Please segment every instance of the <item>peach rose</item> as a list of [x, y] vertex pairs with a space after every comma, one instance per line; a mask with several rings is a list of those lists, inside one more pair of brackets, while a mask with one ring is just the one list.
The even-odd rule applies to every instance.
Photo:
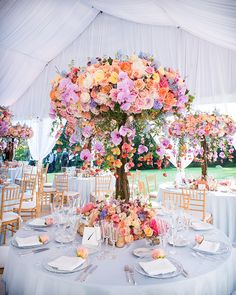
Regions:
[[144, 230], [144, 232], [147, 237], [151, 237], [153, 234], [153, 230], [149, 227], [145, 227]]
[[76, 253], [77, 257], [82, 257], [80, 258], [86, 259], [88, 256], [88, 250], [87, 249], [83, 247], [79, 247], [78, 249], [77, 247]]
[[39, 238], [39, 242], [40, 242], [44, 244], [48, 242], [49, 241], [49, 237], [46, 235], [40, 235]]
[[152, 258], [155, 259], [165, 258], [166, 255], [164, 250], [162, 249], [156, 249], [152, 251]]

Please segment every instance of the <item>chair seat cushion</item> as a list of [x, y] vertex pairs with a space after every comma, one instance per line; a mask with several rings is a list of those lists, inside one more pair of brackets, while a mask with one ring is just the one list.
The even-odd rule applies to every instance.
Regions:
[[205, 218], [206, 219], [202, 220], [202, 212], [198, 212], [192, 211], [190, 209], [190, 215], [194, 216], [194, 217], [203, 221], [208, 222], [210, 219], [211, 221], [212, 215], [212, 214], [208, 212], [205, 213]]
[[44, 187], [43, 190], [43, 192], [48, 193], [52, 192], [56, 192], [56, 189], [52, 187]]
[[158, 196], [158, 192], [157, 191], [153, 191], [149, 193], [149, 197], [152, 198], [157, 198]]
[[2, 223], [12, 221], [17, 219], [21, 217], [16, 213], [12, 212], [6, 212], [4, 213], [3, 214], [2, 222], [4, 222]]
[[36, 202], [34, 201], [30, 201], [28, 202], [22, 202], [22, 205], [21, 210], [26, 210], [35, 209], [36, 207]]
[[44, 183], [44, 185], [42, 186], [47, 187], [52, 187], [53, 185], [53, 183], [51, 183], [47, 182], [49, 183]]

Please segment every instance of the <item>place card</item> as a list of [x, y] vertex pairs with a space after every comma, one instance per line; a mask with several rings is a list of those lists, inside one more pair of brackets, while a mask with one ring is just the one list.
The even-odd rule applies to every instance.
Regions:
[[100, 228], [89, 227], [85, 227], [84, 230], [83, 234], [82, 245], [86, 246], [87, 245], [94, 246], [98, 246], [97, 237], [101, 237], [101, 235]]

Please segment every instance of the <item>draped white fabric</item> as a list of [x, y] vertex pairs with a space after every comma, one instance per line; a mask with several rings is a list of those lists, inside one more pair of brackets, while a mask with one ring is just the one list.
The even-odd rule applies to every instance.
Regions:
[[[98, 13], [96, 10], [81, 3], [77, 0], [47, 0], [19, 0], [4, 0], [0, 2], [0, 50], [1, 55], [0, 80], [0, 103], [6, 105], [10, 105], [16, 101], [33, 82], [43, 69], [45, 65], [57, 55], [75, 39], [79, 36], [81, 32], [85, 29]], [[35, 94], [32, 100], [39, 99]]]
[[[1, 0], [0, 5], [0, 63], [0, 104], [11, 105], [16, 117], [27, 119], [39, 117], [48, 117], [49, 102], [48, 95], [50, 88], [49, 82], [55, 75], [55, 68], [64, 69], [73, 58], [78, 65], [84, 65], [89, 57], [106, 54], [113, 55], [120, 49], [124, 52], [130, 53], [143, 51], [152, 53], [163, 65], [179, 70], [182, 76], [186, 77], [188, 87], [195, 96], [198, 104], [208, 103], [231, 102], [236, 102], [236, 84], [234, 80], [236, 73], [236, 1], [232, 0], [157, 0], [66, 0]], [[100, 9], [103, 13], [98, 15]]]
[[213, 103], [222, 102], [222, 97], [227, 101], [236, 101], [236, 84], [233, 79], [236, 75], [236, 52], [220, 47], [198, 38], [184, 31], [184, 30], [169, 26], [149, 26], [135, 23], [116, 18], [103, 13], [98, 15], [94, 21], [89, 26], [71, 45], [64, 50], [56, 58], [52, 60], [32, 85], [16, 103], [12, 105], [12, 110], [18, 117], [47, 116], [49, 107], [49, 102], [50, 80], [55, 77], [55, 66], [61, 70], [66, 69], [69, 62], [73, 59], [79, 65], [86, 65], [87, 57], [102, 56], [105, 54], [114, 56], [115, 52], [120, 49], [129, 54], [141, 51], [150, 52], [159, 60], [161, 64], [179, 70], [183, 77], [186, 77], [187, 84], [192, 93], [196, 96], [196, 104], [205, 103], [206, 100]]
[[21, 121], [21, 123], [25, 123], [33, 129], [34, 135], [31, 139], [28, 140], [28, 144], [31, 156], [32, 156], [33, 160], [35, 160], [40, 162], [44, 159], [43, 158], [47, 156], [54, 146], [58, 138], [56, 137], [57, 133], [57, 129], [56, 129], [52, 132], [51, 133], [52, 124], [52, 120], [49, 118], [46, 118], [42, 119], [37, 119], [27, 120]]
[[114, 16], [140, 23], [155, 25], [172, 25], [179, 26], [185, 30], [208, 41], [215, 43], [228, 48], [236, 49], [236, 2], [233, 0], [200, 0], [196, 1], [184, 0], [143, 0], [108, 0], [83, 0], [84, 3], [91, 3], [92, 6]]

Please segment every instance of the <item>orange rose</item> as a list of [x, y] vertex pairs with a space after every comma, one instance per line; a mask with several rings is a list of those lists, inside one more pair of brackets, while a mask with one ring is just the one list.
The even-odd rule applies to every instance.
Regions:
[[169, 92], [168, 93], [165, 99], [165, 103], [170, 106], [175, 105], [176, 101], [176, 99], [173, 93]]
[[159, 94], [161, 98], [165, 98], [165, 96], [166, 96], [168, 92], [168, 88], [165, 88], [163, 87], [159, 89]]
[[102, 87], [100, 91], [101, 92], [107, 94], [109, 93], [112, 88], [112, 86], [111, 85], [107, 85], [103, 87]]
[[135, 89], [139, 90], [143, 90], [145, 86], [145, 84], [142, 79], [138, 79], [134, 81], [134, 85]]
[[120, 65], [121, 70], [125, 72], [130, 73], [131, 71], [131, 64], [128, 62], [121, 62]]

